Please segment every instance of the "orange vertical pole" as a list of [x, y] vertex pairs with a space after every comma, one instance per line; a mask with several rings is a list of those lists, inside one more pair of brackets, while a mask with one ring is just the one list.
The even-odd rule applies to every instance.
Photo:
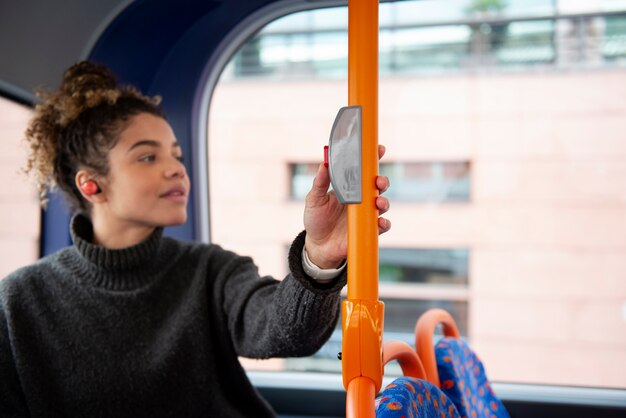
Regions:
[[378, 174], [378, 4], [378, 0], [349, 0], [349, 6], [348, 37], [349, 49], [348, 62], [349, 106], [362, 106], [362, 204], [348, 206], [348, 299], [378, 300], [378, 212], [375, 205], [375, 200], [378, 195], [375, 180]]
[[362, 203], [348, 205], [348, 295], [342, 305], [343, 331], [342, 354], [342, 369], [344, 385], [347, 391], [346, 417], [374, 417], [374, 397], [382, 385], [382, 338], [384, 305], [378, 299], [378, 213], [375, 203], [378, 192], [375, 183], [378, 172], [378, 0], [348, 0], [348, 64], [349, 106], [361, 106], [362, 114]]

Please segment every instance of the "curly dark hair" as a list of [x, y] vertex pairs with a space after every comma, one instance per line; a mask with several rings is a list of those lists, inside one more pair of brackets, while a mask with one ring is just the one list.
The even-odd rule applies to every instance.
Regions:
[[133, 116], [143, 113], [147, 113], [166, 119], [159, 105], [160, 97], [151, 98], [141, 94], [134, 86], [118, 86], [116, 78], [108, 68], [88, 61], [82, 61], [65, 70], [62, 83], [58, 90], [50, 92], [37, 92], [42, 101], [36, 106], [34, 116], [31, 120], [25, 134], [29, 147], [29, 155], [23, 171], [34, 175], [42, 206], [46, 205], [48, 192], [57, 187], [62, 191], [71, 209], [89, 211], [91, 207], [75, 185], [75, 174], [81, 169], [89, 169], [98, 175], [108, 175], [108, 153], [116, 144], [120, 134]]

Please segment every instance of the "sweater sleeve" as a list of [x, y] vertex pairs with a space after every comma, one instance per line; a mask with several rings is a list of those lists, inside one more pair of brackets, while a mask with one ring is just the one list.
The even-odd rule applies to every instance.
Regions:
[[25, 417], [29, 416], [22, 391], [15, 365], [12, 347], [9, 335], [9, 330], [6, 313], [5, 309], [6, 305], [2, 286], [0, 286], [0, 417]]
[[249, 257], [240, 257], [228, 252], [228, 259], [218, 275], [217, 283], [220, 288], [218, 293], [223, 311], [227, 319], [230, 336], [238, 355], [255, 358], [263, 358], [312, 355], [328, 340], [333, 331], [339, 315], [340, 291], [346, 282], [345, 272], [330, 283], [319, 283], [305, 275], [303, 270], [301, 257], [305, 236], [303, 231], [294, 241], [289, 251], [289, 261], [290, 273], [282, 282], [268, 277], [259, 277], [257, 268]]

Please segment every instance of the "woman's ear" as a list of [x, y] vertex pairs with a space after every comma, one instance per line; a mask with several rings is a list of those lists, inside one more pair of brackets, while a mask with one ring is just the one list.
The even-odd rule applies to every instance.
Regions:
[[105, 193], [103, 191], [99, 183], [95, 174], [86, 170], [79, 170], [76, 175], [75, 179], [75, 183], [83, 198], [93, 204], [106, 201]]

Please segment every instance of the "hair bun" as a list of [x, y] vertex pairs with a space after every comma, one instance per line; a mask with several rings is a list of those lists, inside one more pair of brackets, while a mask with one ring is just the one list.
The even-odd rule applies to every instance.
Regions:
[[58, 93], [58, 98], [56, 102], [59, 118], [58, 122], [61, 127], [65, 127], [80, 115], [80, 113], [89, 108], [94, 108], [105, 102], [109, 104], [114, 104], [120, 96], [121, 92], [117, 85], [117, 80], [111, 71], [106, 67], [87, 61], [82, 61], [72, 66], [65, 71], [62, 83]]
[[106, 67], [87, 61], [81, 61], [68, 68], [64, 73], [62, 83], [60, 90], [70, 95], [84, 93], [89, 91], [98, 90], [115, 89], [117, 86], [117, 80], [111, 71]]

